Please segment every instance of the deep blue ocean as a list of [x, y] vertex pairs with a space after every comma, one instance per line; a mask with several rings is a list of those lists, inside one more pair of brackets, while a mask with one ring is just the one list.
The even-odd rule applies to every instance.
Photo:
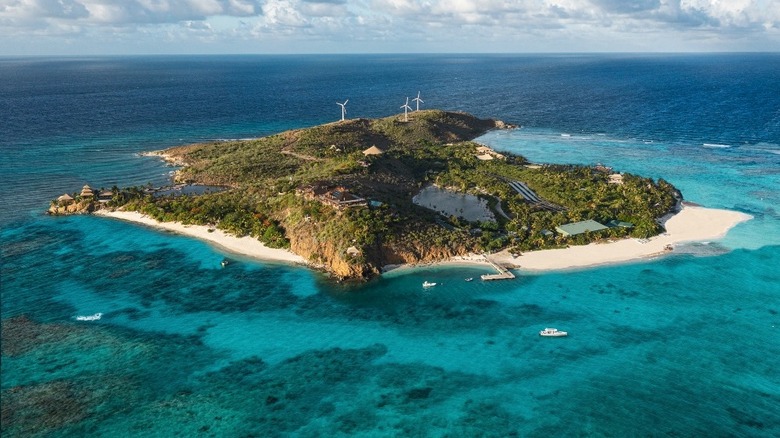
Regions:
[[[778, 437], [780, 428], [780, 54], [715, 54], [711, 55], [451, 55], [0, 58], [0, 175], [4, 192], [0, 205], [2, 332], [2, 436], [255, 436], [572, 437], [577, 436]], [[639, 263], [542, 274], [519, 271], [513, 282], [463, 282], [484, 271], [467, 267], [433, 267], [396, 271], [360, 287], [333, 284], [322, 274], [297, 267], [249, 260], [192, 239], [110, 219], [87, 216], [55, 218], [43, 214], [50, 200], [87, 184], [98, 187], [167, 183], [171, 168], [141, 152], [207, 140], [256, 137], [340, 119], [339, 102], [349, 99], [347, 118], [389, 116], [420, 90], [424, 108], [460, 110], [521, 125], [522, 129], [487, 133], [479, 141], [537, 162], [605, 164], [615, 169], [668, 180], [682, 190], [686, 200], [709, 207], [737, 210], [754, 216], [718, 241], [685, 244], [672, 255]], [[547, 326], [569, 331], [569, 338], [540, 338], [537, 332]], [[103, 312], [100, 321], [78, 322], [73, 316]], [[422, 280], [444, 283], [423, 291]], [[227, 256], [235, 261], [223, 269], [219, 262]]]

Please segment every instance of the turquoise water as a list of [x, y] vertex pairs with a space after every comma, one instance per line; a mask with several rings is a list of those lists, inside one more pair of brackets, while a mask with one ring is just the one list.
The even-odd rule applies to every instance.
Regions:
[[[2, 428], [4, 436], [616, 436], [717, 436], [770, 437], [780, 435], [780, 298], [780, 98], [771, 92], [779, 83], [776, 57], [739, 59], [738, 66], [721, 57], [651, 58], [528, 57], [404, 59], [235, 60], [235, 65], [175, 59], [162, 71], [161, 60], [110, 62], [120, 88], [129, 80], [160, 85], [145, 95], [128, 84], [126, 97], [142, 108], [122, 115], [100, 106], [106, 90], [73, 98], [88, 116], [93, 107], [115, 118], [100, 123], [100, 153], [91, 153], [97, 134], [84, 122], [67, 125], [67, 117], [40, 110], [40, 118], [71, 129], [55, 142], [45, 123], [20, 120], [2, 144], [4, 179], [38, 188], [2, 206]], [[464, 282], [488, 271], [469, 266], [429, 267], [394, 271], [366, 285], [335, 284], [320, 273], [293, 266], [254, 261], [185, 237], [91, 215], [52, 219], [41, 214], [51, 196], [83, 186], [165, 181], [169, 168], [137, 152], [188, 141], [187, 127], [197, 125], [195, 138], [244, 137], [263, 132], [277, 115], [259, 107], [264, 122], [250, 123], [242, 106], [232, 114], [229, 96], [288, 83], [283, 71], [303, 71], [299, 102], [287, 117], [303, 126], [318, 123], [304, 103], [332, 98], [322, 85], [333, 78], [323, 62], [336, 71], [365, 72], [366, 80], [350, 76], [362, 94], [377, 98], [393, 92], [400, 78], [413, 78], [434, 90], [444, 71], [461, 87], [443, 106], [490, 104], [484, 112], [523, 125], [523, 129], [490, 133], [479, 140], [538, 162], [599, 163], [673, 182], [691, 202], [746, 212], [754, 217], [717, 241], [685, 245], [672, 256], [623, 265], [545, 274], [522, 273], [512, 282]], [[204, 82], [214, 83], [215, 121], [211, 122], [174, 91]], [[29, 87], [26, 103], [51, 96], [68, 101], [67, 93]], [[540, 338], [536, 333], [546, 326], [568, 331], [568, 338]], [[155, 102], [162, 107], [157, 129], [143, 115]], [[74, 316], [104, 313], [98, 322], [78, 322]], [[58, 69], [37, 64], [39, 75], [57, 75]], [[153, 97], [158, 90], [168, 90], [167, 101]], [[716, 110], [700, 106], [719, 97]], [[424, 280], [440, 283], [436, 288], [422, 289]], [[31, 138], [19, 140], [25, 122]], [[209, 100], [198, 87], [196, 103]], [[669, 95], [666, 90], [688, 90], [686, 95]], [[12, 68], [0, 63], [5, 80]], [[746, 64], [754, 76], [743, 79]]]

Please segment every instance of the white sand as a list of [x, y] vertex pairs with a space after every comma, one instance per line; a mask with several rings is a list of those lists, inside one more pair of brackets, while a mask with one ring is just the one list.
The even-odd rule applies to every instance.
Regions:
[[127, 211], [113, 211], [99, 210], [95, 214], [146, 225], [201, 239], [215, 244], [231, 252], [265, 260], [270, 260], [291, 263], [306, 263], [304, 258], [288, 250], [269, 248], [253, 237], [238, 237], [227, 234], [218, 228], [209, 233], [209, 227], [200, 225], [186, 225], [176, 222], [161, 222], [137, 212]]
[[[492, 261], [507, 266], [516, 266], [522, 269], [539, 271], [581, 268], [598, 265], [628, 262], [669, 253], [664, 248], [668, 245], [674, 246], [684, 242], [716, 240], [725, 236], [729, 229], [744, 221], [750, 220], [752, 216], [735, 211], [689, 206], [684, 206], [681, 212], [671, 217], [665, 224], [667, 232], [643, 241], [637, 239], [629, 238], [609, 243], [597, 243], [560, 249], [526, 252], [515, 258], [506, 250], [489, 256]], [[287, 250], [269, 248], [252, 237], [235, 237], [217, 229], [212, 232], [205, 226], [166, 222], [159, 222], [140, 213], [123, 211], [109, 211], [101, 210], [94, 214], [143, 224], [197, 238], [213, 243], [230, 251], [260, 259], [292, 263], [306, 264], [306, 259]], [[471, 254], [467, 256], [453, 258], [443, 264], [479, 264], [488, 266], [484, 256]], [[387, 266], [384, 270], [388, 271], [393, 267]]]
[[674, 246], [684, 242], [716, 240], [725, 236], [728, 230], [740, 223], [752, 219], [750, 215], [734, 211], [690, 206], [684, 206], [681, 212], [671, 217], [665, 224], [667, 232], [643, 241], [639, 239], [630, 238], [608, 243], [595, 243], [567, 248], [526, 252], [514, 259], [508, 251], [503, 251], [490, 256], [491, 260], [501, 264], [514, 265], [526, 270], [559, 270], [625, 262], [671, 253], [665, 250], [666, 245]]

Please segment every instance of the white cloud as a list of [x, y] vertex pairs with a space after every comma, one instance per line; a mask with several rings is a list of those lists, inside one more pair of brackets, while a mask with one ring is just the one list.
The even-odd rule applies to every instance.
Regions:
[[113, 25], [163, 23], [172, 23], [190, 20], [202, 20], [214, 15], [243, 16], [257, 15], [261, 13], [261, 3], [255, 0], [0, 0], [0, 18], [6, 26], [17, 24], [24, 25], [36, 20], [40, 22], [67, 21], [77, 22], [83, 25]]
[[[75, 37], [111, 40], [137, 31], [139, 37], [152, 39], [158, 34], [183, 43], [193, 35], [226, 45], [243, 41], [277, 41], [279, 50], [285, 41], [300, 42], [305, 49], [307, 40], [326, 50], [341, 51], [353, 44], [354, 50], [383, 51], [406, 47], [413, 51], [493, 51], [497, 46], [521, 50], [646, 50], [649, 43], [654, 42], [653, 49], [724, 50], [750, 50], [752, 40], [763, 48], [775, 41], [780, 48], [780, 3], [776, 0], [0, 0], [0, 36], [19, 38], [71, 34]], [[251, 46], [261, 51], [268, 46]]]
[[263, 7], [264, 19], [264, 26], [268, 28], [285, 28], [294, 27], [296, 28], [309, 26], [309, 22], [306, 16], [293, 6], [293, 2], [289, 0], [268, 0]]

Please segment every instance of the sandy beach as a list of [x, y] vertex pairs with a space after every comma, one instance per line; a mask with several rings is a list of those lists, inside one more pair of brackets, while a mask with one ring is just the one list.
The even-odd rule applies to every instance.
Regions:
[[115, 211], [99, 210], [94, 214], [98, 215], [146, 225], [152, 227], [166, 230], [207, 241], [232, 252], [260, 259], [290, 263], [307, 264], [306, 260], [302, 257], [293, 253], [289, 250], [269, 248], [256, 239], [248, 236], [240, 237], [230, 235], [218, 229], [209, 232], [210, 227], [199, 225], [186, 225], [176, 222], [161, 222], [137, 212], [127, 211]]
[[[573, 269], [599, 265], [629, 262], [670, 253], [666, 248], [687, 242], [716, 240], [726, 235], [729, 229], [744, 221], [750, 220], [752, 216], [734, 211], [693, 206], [684, 206], [680, 212], [672, 216], [665, 223], [667, 233], [647, 239], [628, 238], [613, 242], [595, 243], [567, 248], [526, 252], [515, 258], [506, 250], [489, 256], [492, 261], [504, 266], [534, 271]], [[210, 232], [208, 227], [197, 225], [184, 225], [180, 223], [160, 222], [136, 212], [103, 210], [94, 214], [142, 224], [205, 240], [232, 252], [264, 260], [303, 264], [308, 263], [302, 257], [287, 250], [269, 248], [252, 237], [235, 237], [217, 229]], [[488, 266], [484, 256], [473, 254], [468, 256], [456, 257], [440, 264], [479, 264]], [[384, 271], [394, 270], [395, 266], [387, 266]]]
[[750, 215], [734, 211], [693, 206], [683, 206], [682, 210], [667, 220], [665, 224], [666, 233], [646, 239], [629, 238], [607, 243], [596, 243], [580, 246], [572, 246], [568, 248], [526, 252], [515, 258], [506, 250], [490, 256], [491, 260], [508, 266], [513, 265], [525, 270], [541, 271], [580, 268], [599, 265], [628, 262], [670, 253], [665, 248], [687, 242], [716, 240], [725, 236], [728, 230], [740, 223], [752, 219]]

